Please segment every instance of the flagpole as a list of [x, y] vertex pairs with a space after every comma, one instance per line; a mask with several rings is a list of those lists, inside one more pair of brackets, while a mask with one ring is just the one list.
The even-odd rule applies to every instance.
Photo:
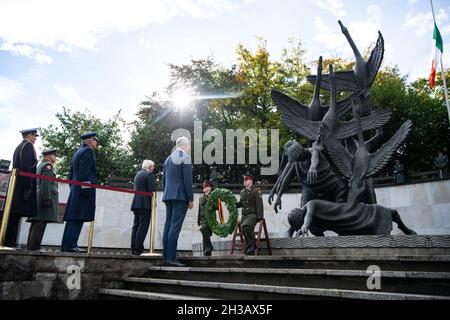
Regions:
[[[440, 55], [440, 63], [442, 79], [443, 79], [444, 92], [446, 104], [449, 120], [449, 124], [450, 122], [450, 107], [448, 90], [446, 80], [446, 72], [444, 71], [442, 58], [443, 52]], [[431, 9], [432, 11], [434, 25], [436, 22], [434, 8], [432, 0], [430, 0]]]

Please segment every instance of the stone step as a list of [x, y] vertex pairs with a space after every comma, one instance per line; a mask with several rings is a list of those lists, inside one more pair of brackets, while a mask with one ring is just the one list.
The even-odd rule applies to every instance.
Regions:
[[353, 299], [376, 300], [450, 300], [450, 296], [429, 295], [396, 293], [373, 291], [334, 289], [295, 287], [271, 285], [236, 283], [229, 283], [206, 281], [196, 281], [172, 279], [140, 278], [136, 277], [129, 277], [124, 279], [124, 284], [127, 288], [130, 287], [134, 290], [157, 292], [172, 293], [194, 294], [199, 296], [212, 297], [220, 299]]
[[215, 267], [219, 268], [226, 267], [265, 268], [331, 269], [348, 270], [366, 270], [368, 266], [373, 265], [379, 266], [381, 270], [402, 271], [446, 272], [450, 270], [450, 255], [420, 256], [390, 256], [388, 257], [380, 255], [371, 256], [365, 255], [320, 255], [300, 257], [292, 256], [249, 256], [223, 255], [225, 256], [197, 257], [180, 257], [180, 261], [191, 267]]
[[177, 294], [171, 294], [155, 292], [149, 292], [129, 290], [115, 289], [100, 289], [99, 293], [103, 298], [110, 299], [114, 298], [117, 299], [133, 299], [156, 300], [215, 300], [212, 298], [204, 297], [192, 296]]
[[[330, 288], [357, 290], [367, 290], [367, 281], [370, 275], [366, 270], [308, 269], [266, 268], [228, 268], [181, 267], [151, 266], [148, 276], [152, 278], [158, 278], [199, 281], [209, 281], [231, 283], [237, 282], [242, 283], [257, 283], [263, 285], [279, 285], [291, 287]], [[380, 284], [383, 291], [388, 292], [419, 294], [446, 295], [450, 296], [450, 272], [395, 271], [380, 271]]]
[[[366, 270], [347, 270], [325, 269], [299, 269], [277, 268], [255, 268], [251, 269], [247, 268], [225, 267], [221, 268], [205, 267], [182, 267], [160, 266], [151, 266], [147, 269], [150, 271], [181, 272], [216, 273], [234, 273], [267, 274], [275, 274], [279, 275], [288, 274], [315, 275], [346, 276], [361, 276], [368, 277]], [[384, 278], [390, 277], [395, 278], [418, 278], [435, 279], [450, 280], [450, 272], [433, 272], [411, 271], [381, 271], [381, 277]]]

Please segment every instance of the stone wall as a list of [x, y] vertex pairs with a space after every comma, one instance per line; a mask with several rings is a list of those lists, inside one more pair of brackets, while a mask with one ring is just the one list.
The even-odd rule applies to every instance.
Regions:
[[[438, 181], [389, 187], [377, 188], [376, 192], [379, 204], [397, 209], [401, 215], [406, 225], [416, 231], [421, 235], [450, 235], [450, 180]], [[114, 192], [102, 190], [97, 190], [97, 204], [94, 239], [93, 243], [94, 247], [105, 247], [128, 248], [130, 244], [131, 230], [134, 215], [129, 210], [132, 198], [131, 194]], [[267, 202], [268, 194], [264, 194], [265, 217], [267, 222], [269, 233], [272, 238], [283, 237], [288, 227], [287, 214], [300, 203], [301, 193], [288, 193], [283, 196], [281, 213], [275, 214], [272, 207]], [[197, 220], [198, 200], [201, 194], [195, 194], [195, 207], [188, 211], [179, 240], [179, 250], [192, 250], [192, 244], [201, 242], [201, 235], [196, 224]], [[157, 196], [157, 205], [155, 233], [155, 249], [162, 249], [161, 241], [165, 218], [165, 206], [161, 200], [162, 194], [160, 191]], [[46, 245], [60, 245], [64, 228], [64, 224], [49, 224], [42, 242]], [[28, 233], [29, 223], [22, 222], [19, 243], [25, 244]], [[80, 236], [79, 246], [87, 246], [89, 224], [86, 223]], [[66, 202], [69, 190], [67, 185], [60, 185], [60, 202]], [[228, 240], [232, 237], [224, 238], [213, 236], [213, 241]], [[401, 234], [395, 225], [392, 235]], [[149, 239], [148, 236], [144, 244], [148, 247]]]
[[[88, 258], [84, 255], [67, 253], [45, 254], [15, 251], [17, 252], [0, 251], [0, 300], [17, 300], [36, 299], [69, 300], [80, 299], [87, 300], [98, 299], [99, 288], [120, 288], [122, 278], [129, 276], [144, 276], [151, 265], [158, 264], [158, 258], [148, 257], [144, 258], [138, 257], [110, 255], [92, 256]], [[77, 272], [79, 276], [79, 288], [74, 281]], [[68, 283], [73, 285], [68, 287]]]

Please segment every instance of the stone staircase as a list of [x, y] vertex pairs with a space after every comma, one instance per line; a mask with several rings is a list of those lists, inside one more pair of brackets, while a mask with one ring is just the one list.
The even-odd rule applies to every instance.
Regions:
[[[228, 256], [217, 257], [184, 257], [180, 260], [187, 265], [183, 268], [162, 266], [161, 262], [149, 264], [147, 272], [138, 276], [130, 275], [122, 279], [119, 285], [101, 288], [99, 294], [102, 299], [174, 299], [181, 300], [220, 299], [360, 299], [371, 300], [450, 299], [450, 255], [406, 256], [329, 255], [305, 257], [277, 256]], [[367, 273], [367, 268], [374, 265], [380, 268], [380, 289], [370, 290], [367, 286], [367, 280], [372, 273]]]

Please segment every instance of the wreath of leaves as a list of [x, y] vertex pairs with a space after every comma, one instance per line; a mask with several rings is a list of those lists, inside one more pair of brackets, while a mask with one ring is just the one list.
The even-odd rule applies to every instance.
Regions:
[[[234, 195], [229, 189], [220, 188], [212, 191], [210, 196], [206, 204], [205, 209], [205, 214], [207, 222], [211, 229], [213, 233], [221, 237], [225, 237], [233, 233], [238, 219], [238, 213], [236, 203], [236, 199]], [[224, 202], [229, 213], [229, 217], [227, 223], [222, 224], [217, 221], [216, 214], [216, 210], [218, 199], [219, 198]]]

